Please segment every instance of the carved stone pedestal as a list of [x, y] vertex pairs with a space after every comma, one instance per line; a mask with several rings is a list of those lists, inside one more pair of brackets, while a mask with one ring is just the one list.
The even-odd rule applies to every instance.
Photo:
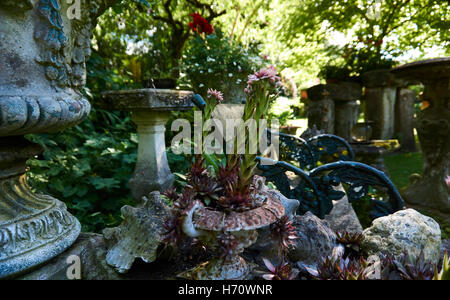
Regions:
[[44, 263], [65, 250], [75, 241], [80, 231], [80, 223], [66, 211], [65, 205], [52, 197], [32, 192], [26, 181], [26, 160], [39, 154], [42, 150], [24, 139], [23, 135], [28, 134], [53, 132], [76, 125], [89, 115], [90, 104], [82, 95], [82, 88], [86, 79], [85, 65], [90, 53], [90, 32], [92, 21], [116, 0], [101, 0], [81, 1], [81, 19], [69, 19], [66, 13], [71, 5], [68, 1], [52, 0], [19, 0], [15, 1], [0, 1], [0, 278], [14, 276]]
[[118, 91], [111, 91], [103, 93], [103, 97], [104, 105], [110, 109], [132, 111], [132, 119], [137, 125], [137, 129], [139, 136], [139, 143], [138, 158], [134, 174], [130, 182], [130, 187], [134, 198], [138, 200], [153, 191], [164, 191], [172, 186], [174, 179], [169, 167], [166, 154], [165, 139], [165, 125], [169, 119], [170, 115], [170, 111], [179, 110], [187, 110], [193, 107], [191, 100], [193, 93], [186, 91], [155, 89], [142, 89], [140, 90]]
[[2, 137], [0, 141], [0, 278], [16, 275], [32, 267], [42, 263], [61, 253], [75, 241], [80, 231], [80, 223], [66, 211], [66, 205], [51, 196], [33, 193], [27, 183], [25, 163], [27, 159], [41, 153], [42, 149], [38, 146], [27, 141], [22, 137]]
[[436, 209], [445, 213], [450, 213], [450, 188], [447, 184], [445, 179], [449, 176], [450, 162], [450, 109], [449, 105], [450, 93], [450, 57], [422, 61], [401, 66], [393, 70], [395, 75], [403, 78], [419, 80], [425, 85], [425, 89], [423, 99], [430, 103], [429, 107], [419, 113], [416, 120], [416, 126], [424, 158], [424, 165], [421, 179], [417, 180], [410, 185], [403, 195], [406, 201], [413, 204]]

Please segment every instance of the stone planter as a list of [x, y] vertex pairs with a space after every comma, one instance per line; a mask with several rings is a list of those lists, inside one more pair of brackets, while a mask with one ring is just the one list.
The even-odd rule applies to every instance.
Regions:
[[70, 5], [65, 2], [40, 0], [19, 0], [0, 2], [0, 248], [0, 278], [16, 275], [45, 262], [67, 249], [76, 239], [80, 231], [80, 223], [66, 211], [66, 206], [55, 198], [45, 195], [33, 193], [27, 184], [26, 175], [26, 160], [39, 154], [43, 151], [40, 147], [29, 142], [23, 138], [24, 134], [58, 131], [81, 122], [89, 114], [90, 104], [80, 93], [85, 81], [85, 63], [90, 53], [90, 37], [91, 23], [114, 0], [82, 2], [80, 19], [69, 20], [66, 13]]
[[231, 234], [237, 243], [237, 246], [230, 255], [215, 258], [207, 263], [182, 273], [178, 276], [185, 279], [202, 280], [238, 280], [249, 279], [251, 268], [239, 254], [252, 245], [257, 241], [258, 234], [257, 229], [267, 226], [275, 222], [285, 214], [285, 210], [282, 202], [276, 197], [271, 194], [264, 185], [264, 179], [258, 176], [254, 181], [254, 185], [257, 189], [254, 195], [256, 202], [262, 205], [252, 210], [241, 212], [228, 212], [211, 210], [198, 201], [194, 202], [191, 208], [189, 209], [183, 225], [183, 231], [189, 236], [199, 238], [213, 248], [217, 248], [218, 244], [218, 235], [224, 233]]

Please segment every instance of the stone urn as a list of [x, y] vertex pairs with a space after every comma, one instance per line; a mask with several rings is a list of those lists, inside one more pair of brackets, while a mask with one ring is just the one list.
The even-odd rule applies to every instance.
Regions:
[[79, 6], [74, 6], [58, 0], [24, 0], [10, 1], [0, 1], [0, 278], [13, 276], [28, 270], [49, 260], [67, 249], [77, 238], [80, 232], [80, 223], [67, 212], [64, 204], [53, 197], [33, 192], [27, 183], [26, 172], [26, 160], [39, 154], [44, 150], [37, 145], [31, 143], [24, 138], [24, 134], [52, 132], [76, 125], [88, 116], [91, 104], [82, 96], [81, 89], [85, 83], [85, 63], [90, 53], [90, 31], [94, 20], [114, 1], [102, 0], [81, 1]]
[[182, 278], [194, 280], [241, 280], [248, 279], [252, 270], [250, 266], [240, 255], [244, 250], [252, 245], [257, 241], [258, 235], [258, 229], [265, 227], [275, 222], [285, 214], [285, 209], [280, 199], [272, 194], [264, 184], [265, 178], [256, 176], [252, 187], [256, 187], [253, 194], [256, 203], [260, 203], [258, 207], [253, 209], [242, 212], [233, 211], [229, 212], [213, 210], [204, 206], [200, 201], [195, 201], [188, 210], [187, 215], [184, 220], [183, 226], [183, 230], [186, 235], [199, 239], [213, 249], [217, 249], [219, 245], [218, 240], [224, 236], [233, 241], [236, 245], [227, 256], [216, 257], [208, 262], [200, 265], [191, 270], [186, 271], [178, 276]]

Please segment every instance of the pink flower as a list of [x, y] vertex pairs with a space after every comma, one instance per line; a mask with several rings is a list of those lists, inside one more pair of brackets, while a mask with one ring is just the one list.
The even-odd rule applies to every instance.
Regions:
[[209, 95], [207, 96], [210, 100], [210, 98], [215, 98], [218, 103], [221, 103], [223, 100], [223, 93], [219, 91], [212, 89], [208, 89], [207, 94]]
[[446, 176], [445, 180], [448, 188], [449, 186], [450, 188], [450, 176]]
[[277, 87], [280, 86], [281, 82], [279, 81], [281, 81], [280, 77], [277, 76], [277, 72], [275, 68], [272, 66], [268, 67], [270, 68], [263, 68], [255, 73], [251, 75], [249, 75], [248, 80], [248, 85], [246, 93], [251, 93], [251, 88], [253, 84], [259, 81], [265, 80], [267, 79], [272, 84]]

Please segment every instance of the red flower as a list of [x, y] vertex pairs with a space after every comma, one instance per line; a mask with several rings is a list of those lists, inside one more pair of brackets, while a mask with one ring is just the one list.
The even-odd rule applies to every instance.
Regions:
[[192, 29], [195, 32], [210, 34], [214, 33], [214, 29], [210, 23], [198, 13], [196, 12], [197, 13], [192, 13], [191, 16], [193, 18], [193, 22], [188, 23], [188, 27]]

